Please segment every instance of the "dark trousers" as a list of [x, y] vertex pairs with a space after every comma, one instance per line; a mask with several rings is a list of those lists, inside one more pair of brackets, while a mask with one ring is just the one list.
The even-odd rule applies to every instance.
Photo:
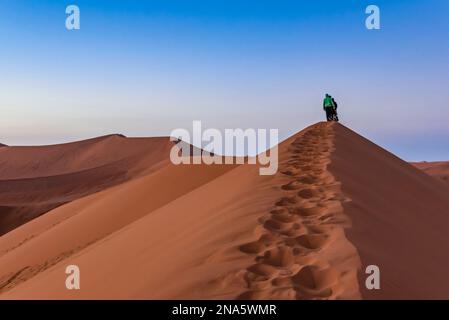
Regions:
[[334, 110], [332, 107], [327, 107], [325, 108], [327, 121], [331, 121], [333, 120]]

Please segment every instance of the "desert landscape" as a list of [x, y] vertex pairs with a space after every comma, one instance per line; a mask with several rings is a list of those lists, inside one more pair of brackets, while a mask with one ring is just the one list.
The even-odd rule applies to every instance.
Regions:
[[[279, 169], [276, 175], [261, 176], [256, 165], [173, 165], [168, 157], [173, 144], [169, 138], [130, 138], [120, 135], [112, 135], [66, 144], [30, 147], [0, 146], [0, 299], [364, 299], [449, 299], [449, 240], [446, 233], [449, 223], [449, 163], [408, 163], [340, 124], [321, 122], [306, 128], [279, 144]], [[381, 290], [368, 290], [365, 285], [365, 267], [377, 264], [381, 273]], [[81, 290], [67, 290], [65, 285], [67, 265], [78, 265], [81, 273]]]

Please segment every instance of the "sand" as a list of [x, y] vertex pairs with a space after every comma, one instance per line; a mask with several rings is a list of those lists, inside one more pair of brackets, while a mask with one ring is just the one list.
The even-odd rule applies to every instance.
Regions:
[[[336, 137], [330, 170], [341, 183], [343, 192], [351, 201], [344, 203], [344, 212], [352, 219], [353, 227], [347, 230], [347, 237], [356, 247], [361, 259], [363, 266], [374, 264], [379, 266], [381, 271], [381, 290], [366, 290], [364, 285], [360, 287], [363, 298], [376, 299], [449, 299], [449, 278], [447, 274], [449, 263], [449, 240], [447, 236], [449, 223], [449, 189], [444, 182], [433, 178], [411, 165], [342, 126], [335, 126]], [[364, 272], [360, 272], [360, 283], [366, 276]]]
[[73, 143], [49, 146], [27, 147], [4, 147], [0, 149], [0, 236], [5, 233], [29, 221], [50, 210], [72, 201], [122, 183], [138, 176], [158, 169], [169, 162], [165, 155], [170, 149], [172, 145], [168, 138], [137, 138], [131, 139], [116, 135], [102, 137]]
[[422, 170], [428, 174], [434, 177], [441, 179], [447, 183], [449, 183], [449, 162], [447, 161], [443, 161], [439, 162], [422, 162], [412, 163], [414, 166]]
[[[54, 179], [85, 170], [92, 170], [118, 162], [127, 173], [126, 179], [105, 185], [93, 192], [81, 195], [17, 227], [0, 237], [0, 299], [308, 299], [449, 298], [449, 284], [444, 279], [444, 270], [449, 267], [448, 242], [444, 235], [449, 218], [449, 189], [443, 182], [433, 178], [338, 124], [317, 123], [279, 144], [280, 170], [275, 176], [260, 176], [256, 165], [172, 165], [167, 159], [170, 142], [164, 138], [133, 140], [125, 137], [111, 136], [64, 145], [32, 148], [43, 165], [37, 167], [24, 158], [21, 148], [9, 152], [11, 171], [2, 166], [2, 182], [13, 179]], [[372, 263], [381, 268], [381, 290], [373, 292], [365, 288], [365, 267]], [[65, 268], [72, 264], [79, 266], [81, 273], [81, 290], [67, 290]], [[35, 198], [29, 196], [29, 190], [16, 188], [17, 207], [24, 198], [32, 205]], [[119, 146], [127, 152], [123, 156], [113, 153]], [[44, 197], [50, 189], [45, 185], [38, 189]], [[154, 143], [148, 152], [143, 141]], [[73, 184], [82, 187], [88, 177]]]

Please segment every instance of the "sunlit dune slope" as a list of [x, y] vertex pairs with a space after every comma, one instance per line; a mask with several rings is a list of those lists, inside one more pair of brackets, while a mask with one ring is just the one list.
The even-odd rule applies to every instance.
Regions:
[[[428, 175], [338, 123], [318, 123], [296, 134], [279, 145], [279, 170], [274, 176], [260, 176], [258, 165], [173, 165], [168, 162], [154, 170], [145, 170], [130, 180], [63, 205], [0, 237], [0, 299], [308, 299], [449, 298], [449, 282], [444, 274], [449, 267], [449, 241], [446, 235], [449, 222], [449, 189], [445, 183]], [[65, 285], [67, 265], [78, 265], [81, 273], [81, 290], [67, 290]], [[380, 290], [367, 290], [365, 268], [373, 264], [380, 268]]]

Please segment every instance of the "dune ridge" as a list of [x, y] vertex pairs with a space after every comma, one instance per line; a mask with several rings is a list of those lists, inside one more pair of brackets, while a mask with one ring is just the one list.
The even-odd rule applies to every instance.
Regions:
[[[0, 249], [4, 249], [0, 259], [0, 276], [1, 298], [113, 298], [192, 298], [257, 299], [358, 298], [356, 273], [357, 255], [350, 243], [345, 240], [343, 229], [350, 223], [341, 211], [339, 186], [326, 169], [332, 149], [332, 134], [328, 124], [321, 123], [306, 129], [280, 145], [281, 172], [274, 176], [259, 176], [257, 166], [244, 165], [232, 166], [192, 166], [168, 167], [136, 180], [67, 204], [13, 231], [0, 239]], [[174, 174], [173, 169], [187, 175], [175, 179], [181, 188], [190, 179], [209, 170], [212, 176], [209, 180], [200, 182], [186, 193], [177, 195], [169, 189], [161, 188], [160, 184]], [[88, 289], [81, 292], [70, 292], [63, 287], [64, 266], [70, 263], [80, 265]], [[101, 224], [104, 219], [123, 221], [113, 229], [106, 229]], [[174, 195], [159, 207], [153, 205], [155, 200], [168, 194]], [[104, 285], [112, 278], [117, 279], [115, 289]], [[123, 219], [121, 211], [133, 214], [137, 219]], [[153, 199], [145, 197], [150, 188], [155, 188]], [[58, 245], [47, 246], [50, 239], [59, 239]], [[30, 239], [26, 238], [34, 229], [36, 235]], [[129, 197], [136, 193], [142, 194], [139, 198]], [[199, 199], [209, 199], [198, 206]], [[168, 173], [156, 179], [164, 170]], [[37, 250], [47, 245], [45, 252]], [[167, 277], [171, 279], [170, 283], [163, 282]], [[116, 214], [109, 212], [113, 207]]]
[[156, 163], [166, 159], [165, 151], [169, 150], [173, 144], [168, 137], [146, 138], [128, 138], [122, 135], [114, 134], [80, 141], [61, 144], [44, 146], [7, 146], [0, 151], [0, 180], [18, 180], [36, 178], [45, 178], [86, 171], [116, 164], [127, 165], [133, 172], [143, 170]]
[[13, 229], [61, 205], [125, 182], [137, 177], [142, 174], [154, 171], [169, 163], [165, 156], [172, 144], [168, 138], [129, 138], [119, 135], [110, 135], [102, 137], [64, 144], [47, 146], [27, 147], [5, 147], [0, 150], [0, 235], [4, 234]]
[[289, 154], [281, 163], [281, 173], [289, 179], [281, 186], [284, 196], [276, 201], [270, 215], [260, 220], [262, 226], [258, 240], [241, 246], [242, 251], [256, 256], [254, 264], [247, 268], [245, 276], [249, 290], [241, 295], [241, 299], [274, 299], [359, 298], [356, 270], [359, 263], [356, 249], [346, 240], [343, 229], [350, 226], [350, 222], [343, 212], [341, 202], [346, 200], [341, 193], [339, 184], [327, 169], [333, 149], [333, 136], [331, 126], [323, 123], [309, 128], [301, 135], [294, 138], [288, 145]]
[[[0, 299], [386, 299], [449, 298], [449, 285], [445, 272], [449, 267], [447, 229], [449, 222], [449, 190], [444, 182], [433, 178], [345, 127], [336, 123], [318, 123], [299, 132], [279, 145], [279, 172], [272, 176], [260, 176], [258, 166], [246, 164], [238, 165], [187, 165], [176, 166], [163, 162], [146, 171], [145, 161], [141, 162], [140, 173], [127, 181], [66, 203], [0, 237]], [[65, 267], [70, 264], [78, 265], [81, 271], [81, 290], [66, 290], [65, 285]], [[379, 266], [381, 273], [381, 290], [368, 290], [365, 286], [365, 267], [373, 264]]]

